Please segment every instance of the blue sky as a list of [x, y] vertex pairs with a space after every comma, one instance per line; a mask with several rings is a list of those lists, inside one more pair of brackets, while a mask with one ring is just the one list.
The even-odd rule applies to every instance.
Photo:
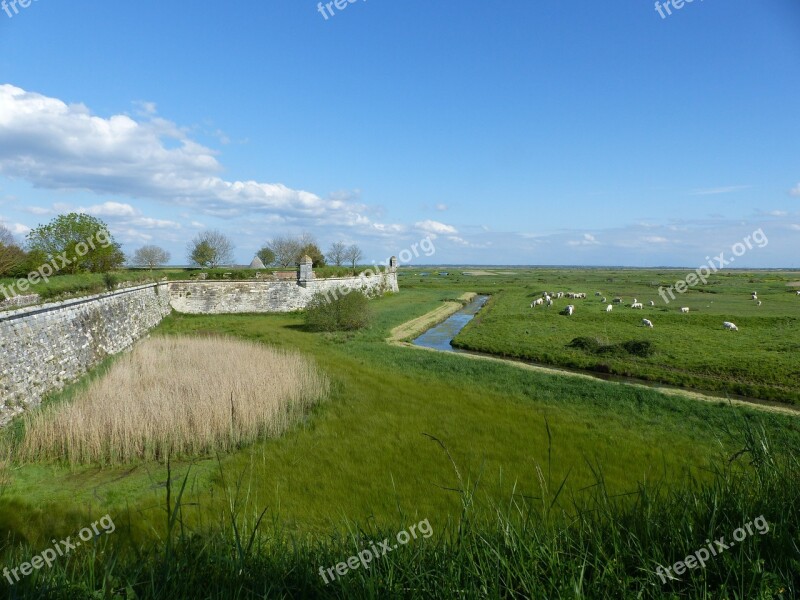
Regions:
[[174, 263], [186, 263], [186, 243], [202, 229], [219, 229], [234, 239], [238, 262], [248, 263], [256, 250], [275, 234], [311, 232], [324, 248], [338, 240], [361, 245], [368, 259], [380, 260], [432, 235], [437, 253], [418, 262], [486, 264], [699, 265], [761, 228], [770, 243], [739, 257], [737, 267], [800, 267], [800, 7], [798, 0], [695, 0], [662, 19], [652, 1], [587, 2], [359, 0], [325, 18], [311, 0], [170, 3], [142, 0], [135, 3], [37, 0], [0, 11], [0, 221], [19, 235], [65, 211], [80, 210], [102, 217], [128, 253], [149, 242], [170, 250]]

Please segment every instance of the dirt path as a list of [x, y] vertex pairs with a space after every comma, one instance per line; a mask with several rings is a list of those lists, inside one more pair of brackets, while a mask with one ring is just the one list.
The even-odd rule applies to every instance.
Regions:
[[[423, 351], [442, 352], [438, 350], [414, 345], [406, 340], [416, 338], [430, 328], [440, 323], [463, 307], [460, 302], [447, 302], [436, 309], [422, 316], [407, 322], [393, 329], [390, 336], [386, 341], [391, 344]], [[651, 386], [634, 383], [618, 382], [602, 382], [611, 385], [621, 385], [656, 391], [665, 395], [687, 398], [698, 401], [718, 403], [722, 402], [771, 413], [800, 416], [800, 407], [764, 404], [735, 399], [726, 399], [708, 395], [693, 391], [661, 386], [657, 384]], [[522, 362], [515, 360], [460, 352], [457, 356], [475, 360], [481, 360], [502, 363], [527, 370], [554, 375], [587, 379], [597, 382], [603, 381], [591, 375], [571, 372]], [[478, 294], [465, 292], [459, 299], [469, 301]]]

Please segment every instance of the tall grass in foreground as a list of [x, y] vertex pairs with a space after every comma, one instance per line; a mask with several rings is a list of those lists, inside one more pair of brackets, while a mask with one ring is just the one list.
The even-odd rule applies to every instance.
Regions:
[[[435, 537], [414, 540], [373, 561], [367, 570], [360, 567], [326, 585], [318, 569], [336, 566], [378, 540], [392, 537], [426, 515], [399, 515], [395, 526], [351, 526], [349, 532], [320, 539], [290, 539], [282, 531], [278, 519], [262, 521], [262, 510], [241, 500], [250, 492], [234, 485], [228, 488], [230, 508], [211, 531], [190, 531], [181, 518], [192, 507], [183, 505], [180, 481], [170, 484], [176, 489], [164, 512], [167, 534], [158, 542], [130, 547], [104, 535], [97, 547], [85, 548], [47, 570], [36, 571], [11, 589], [11, 597], [30, 598], [254, 599], [259, 598], [641, 598], [738, 599], [797, 598], [800, 581], [800, 499], [798, 449], [775, 447], [762, 426], [745, 422], [737, 435], [741, 450], [731, 457], [720, 457], [712, 484], [700, 485], [692, 481], [671, 490], [647, 482], [623, 497], [610, 497], [598, 467], [590, 500], [577, 502], [565, 512], [553, 508], [562, 489], [561, 481], [550, 481], [548, 465], [540, 467], [540, 489], [536, 498], [514, 496], [487, 520], [476, 516], [480, 485], [461, 479], [456, 463], [453, 491], [461, 497], [462, 513], [454, 522], [431, 522]], [[729, 541], [732, 531], [762, 514], [771, 527], [767, 535], [754, 534], [676, 580], [662, 582], [655, 571], [658, 565], [671, 565], [723, 535]], [[30, 558], [36, 549], [18, 547], [2, 558], [15, 565]]]
[[312, 405], [328, 396], [329, 380], [311, 361], [296, 353], [276, 350], [254, 343], [218, 337], [156, 337], [138, 344], [133, 351], [116, 362], [105, 376], [93, 382], [70, 403], [55, 404], [25, 416], [25, 434], [18, 451], [22, 460], [62, 459], [72, 463], [117, 463], [232, 450], [262, 437], [279, 435], [300, 419]]

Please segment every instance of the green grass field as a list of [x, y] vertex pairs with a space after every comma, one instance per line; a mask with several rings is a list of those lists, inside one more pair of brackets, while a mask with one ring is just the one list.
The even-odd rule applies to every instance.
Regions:
[[[800, 362], [797, 358], [800, 347], [800, 298], [790, 284], [800, 279], [797, 273], [731, 273], [715, 275], [707, 287], [693, 289], [667, 304], [658, 295], [658, 286], [673, 283], [680, 275], [674, 272], [642, 271], [569, 270], [557, 272], [533, 271], [520, 278], [519, 285], [500, 285], [488, 305], [455, 339], [457, 347], [554, 365], [628, 376], [690, 388], [792, 403], [800, 402]], [[573, 339], [585, 336], [605, 346], [634, 341], [650, 341], [656, 352], [647, 358], [622, 352], [600, 354], [569, 346]], [[529, 308], [531, 300], [545, 291], [587, 292], [589, 298], [576, 300], [561, 299], [551, 308]], [[598, 290], [611, 302], [616, 296], [624, 299], [623, 305], [615, 305], [612, 313], [605, 313], [606, 304], [593, 294]], [[576, 305], [576, 313], [570, 318], [559, 313], [568, 304]], [[633, 297], [646, 304], [642, 311], [629, 308]], [[722, 322], [733, 321], [739, 328], [738, 332], [725, 331]], [[643, 317], [653, 321], [654, 329], [641, 327]], [[751, 292], [757, 290], [763, 306], [751, 300]], [[681, 314], [680, 307], [690, 307], [690, 314]]]
[[[681, 597], [712, 597], [721, 588], [730, 597], [792, 597], [772, 594], [797, 582], [789, 572], [800, 559], [796, 550], [799, 493], [785, 479], [797, 476], [798, 419], [717, 403], [705, 403], [620, 384], [538, 373], [506, 365], [386, 344], [389, 330], [469, 290], [494, 294], [493, 305], [467, 333], [497, 340], [500, 326], [510, 329], [518, 302], [527, 325], [557, 316], [531, 315], [527, 298], [543, 289], [608, 290], [623, 296], [638, 292], [639, 272], [590, 276], [621, 279], [617, 286], [575, 282], [573, 273], [529, 271], [491, 277], [401, 275], [401, 292], [372, 302], [376, 320], [368, 330], [341, 335], [306, 332], [301, 315], [171, 316], [153, 334], [158, 335], [227, 335], [298, 351], [314, 359], [332, 380], [331, 399], [281, 438], [258, 442], [228, 455], [178, 458], [170, 464], [142, 463], [117, 468], [14, 461], [12, 442], [25, 432], [10, 429], [5, 443], [9, 457], [0, 473], [0, 531], [5, 565], [14, 565], [107, 513], [113, 516], [117, 530], [99, 546], [49, 570], [39, 571], [13, 589], [27, 597], [83, 597], [76, 590], [104, 590], [102, 597], [195, 597], [190, 592], [208, 584], [209, 597], [453, 597], [462, 588], [464, 597], [628, 597], [681, 593]], [[780, 535], [740, 546], [755, 566], [741, 566], [742, 553], [664, 588], [652, 573], [656, 561], [679, 560], [716, 530], [721, 534], [762, 513], [780, 529]], [[426, 518], [437, 535], [404, 548], [371, 571], [354, 574], [341, 583], [324, 585], [315, 569], [344, 560], [365, 544], [361, 532], [378, 540]], [[745, 342], [750, 329], [769, 330], [764, 318], [797, 327], [789, 297], [778, 295], [778, 275], [732, 277], [730, 290], [758, 289], [765, 297], [764, 316], [731, 313]], [[764, 355], [746, 372], [789, 389], [788, 371], [798, 362], [773, 363]], [[579, 304], [579, 334], [560, 330], [554, 340], [554, 355], [576, 335], [587, 335], [592, 313]], [[624, 323], [622, 309], [607, 335], [638, 338], [647, 333]], [[722, 320], [698, 306], [696, 314], [675, 315], [674, 328], [690, 328], [680, 318]], [[255, 548], [247, 549], [247, 535], [263, 509], [266, 515]], [[68, 403], [84, 381], [48, 401]], [[721, 292], [715, 302], [731, 312], [738, 301]], [[739, 350], [727, 345], [717, 357], [722, 370], [725, 355], [737, 360]], [[674, 351], [674, 360], [688, 360], [693, 351], [690, 346]], [[672, 314], [652, 318], [666, 330]], [[768, 457], [754, 438], [770, 439]], [[729, 464], [727, 459], [744, 448], [742, 458]]]

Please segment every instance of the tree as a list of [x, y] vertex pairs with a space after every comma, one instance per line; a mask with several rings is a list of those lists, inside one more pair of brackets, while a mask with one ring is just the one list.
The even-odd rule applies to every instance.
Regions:
[[348, 262], [352, 264], [353, 271], [355, 269], [357, 262], [363, 258], [363, 251], [355, 244], [348, 247], [345, 253], [344, 257]]
[[24, 252], [18, 245], [13, 235], [9, 229], [3, 225], [0, 225], [0, 277], [5, 276], [10, 276], [15, 274], [17, 267], [25, 261], [26, 256]]
[[348, 247], [342, 242], [334, 242], [330, 247], [326, 256], [328, 262], [340, 268], [346, 260], [345, 255]]
[[300, 247], [298, 258], [298, 262], [304, 256], [309, 256], [312, 260], [312, 265], [314, 268], [321, 267], [326, 265], [325, 256], [317, 245], [316, 243], [310, 243]]
[[47, 260], [53, 260], [60, 270], [70, 274], [86, 271], [96, 273], [107, 272], [121, 267], [125, 261], [125, 257], [119, 245], [114, 240], [104, 222], [92, 216], [80, 213], [71, 213], [57, 217], [49, 223], [33, 229], [27, 236], [28, 247], [31, 252], [40, 254]]
[[204, 268], [215, 268], [224, 264], [229, 264], [233, 262], [233, 243], [223, 234], [217, 230], [210, 230], [199, 233], [189, 244], [188, 249], [188, 257], [192, 263]]
[[262, 262], [265, 266], [269, 266], [275, 263], [276, 259], [275, 253], [269, 246], [265, 246], [259, 250], [256, 255]]
[[275, 255], [274, 263], [281, 267], [288, 267], [296, 265], [300, 257], [300, 249], [303, 247], [298, 239], [290, 236], [279, 236], [274, 238], [268, 243], [268, 247], [272, 250]]
[[147, 267], [151, 270], [162, 266], [170, 260], [170, 254], [166, 250], [154, 245], [147, 245], [140, 248], [135, 252], [132, 263], [137, 266]]

